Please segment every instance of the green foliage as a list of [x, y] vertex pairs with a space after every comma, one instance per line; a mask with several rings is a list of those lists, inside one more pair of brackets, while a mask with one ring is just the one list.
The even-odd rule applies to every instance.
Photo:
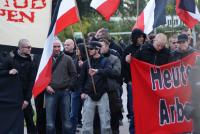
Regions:
[[[120, 22], [112, 21], [108, 22], [104, 20], [104, 18], [99, 17], [92, 15], [94, 16], [88, 17], [82, 17], [81, 21], [82, 23], [84, 36], [86, 37], [87, 35], [87, 33], [96, 31], [102, 27], [110, 29], [109, 30], [109, 32], [118, 32], [127, 31], [131, 31], [132, 25], [133, 27], [134, 22], [126, 20], [118, 21]], [[59, 38], [63, 41], [67, 38], [73, 38], [72, 33], [71, 27], [72, 27], [74, 32], [81, 32], [81, 27], [80, 23], [78, 23], [74, 25], [65, 29], [59, 34]], [[117, 36], [117, 38], [121, 38], [119, 37]]]
[[[91, 0], [77, 0], [78, 7], [81, 18], [82, 26], [82, 28], [81, 27], [80, 23], [78, 23], [72, 26], [74, 32], [81, 32], [83, 28], [84, 37], [85, 36], [86, 38], [87, 33], [90, 32], [95, 32], [100, 28], [104, 27], [109, 29], [109, 32], [124, 32], [131, 31], [132, 28], [135, 23], [133, 20], [128, 20], [127, 17], [136, 17], [137, 11], [137, 0], [121, 0], [121, 2], [118, 10], [114, 16], [117, 16], [123, 19], [119, 21], [112, 21], [108, 22], [104, 20], [100, 14], [90, 7], [89, 7]], [[185, 26], [178, 26], [180, 27], [173, 28], [167, 27], [163, 27], [157, 28], [157, 32], [163, 32], [169, 34], [169, 35], [175, 33], [181, 29]], [[172, 16], [176, 14], [175, 11], [175, 0], [168, 0], [168, 3], [166, 9], [167, 14]], [[71, 28], [69, 27], [59, 34], [59, 38], [63, 41], [67, 38], [73, 38], [73, 36]], [[149, 0], [139, 0], [139, 12], [141, 12], [144, 8]], [[196, 31], [200, 32], [200, 25], [196, 26]], [[124, 38], [128, 39], [130, 35], [123, 35], [123, 39]], [[196, 0], [198, 4], [200, 8], [200, 0]], [[121, 36], [115, 36], [116, 40], [117, 39], [121, 38]]]

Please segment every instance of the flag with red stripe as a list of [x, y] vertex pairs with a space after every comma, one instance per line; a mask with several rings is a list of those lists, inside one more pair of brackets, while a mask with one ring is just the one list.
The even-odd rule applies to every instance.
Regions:
[[195, 6], [195, 1], [193, 0], [176, 0], [176, 12], [179, 17], [184, 23], [185, 24], [191, 29], [197, 24], [200, 22], [200, 14], [198, 9], [196, 5]]
[[49, 31], [47, 39], [45, 43], [44, 48], [41, 59], [35, 82], [33, 89], [33, 96], [35, 97], [43, 91], [48, 85], [51, 79], [52, 63], [53, 44], [53, 41], [56, 35], [60, 32], [65, 28], [79, 21], [79, 17], [77, 13], [76, 5], [75, 0], [58, 0], [54, 13]]
[[166, 0], [150, 0], [147, 4], [142, 13], [139, 15], [133, 28], [134, 29], [136, 28], [141, 30], [145, 33], [148, 34], [155, 28], [161, 25], [166, 24], [166, 13], [165, 9], [167, 2]]
[[109, 21], [111, 16], [115, 13], [119, 6], [120, 2], [120, 0], [92, 0], [91, 4], [89, 5], [96, 10], [103, 16], [104, 16], [107, 21]]

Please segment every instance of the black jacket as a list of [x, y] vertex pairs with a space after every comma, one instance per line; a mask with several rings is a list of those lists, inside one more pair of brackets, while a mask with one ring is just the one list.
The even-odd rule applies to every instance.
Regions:
[[35, 71], [31, 57], [32, 56], [27, 55], [27, 57], [23, 57], [19, 55], [17, 51], [12, 54], [15, 54], [10, 56], [13, 57], [13, 67], [18, 70], [20, 81], [22, 82], [23, 90], [23, 94], [24, 100], [29, 101], [31, 99], [32, 95], [32, 90], [35, 78]]
[[133, 56], [140, 60], [151, 64], [158, 65], [158, 66], [161, 65], [167, 64], [169, 61], [170, 53], [169, 49], [165, 48], [161, 49], [163, 50], [158, 51], [154, 48], [152, 44], [146, 44], [140, 49], [141, 50], [137, 52], [133, 55], [131, 56]]
[[187, 51], [185, 52], [181, 52], [177, 50], [173, 52], [171, 52], [170, 57], [170, 62], [176, 61], [181, 59], [187, 56], [195, 51], [195, 49], [189, 46]]
[[[86, 93], [87, 94], [94, 100], [98, 101], [101, 97], [108, 89], [107, 81], [106, 80], [110, 73], [112, 68], [111, 65], [111, 63], [106, 58], [102, 57], [95, 59], [92, 58], [90, 59], [91, 67], [95, 69], [98, 69], [98, 73], [93, 76], [95, 85], [95, 87], [97, 94], [94, 93], [94, 91], [91, 77], [90, 76], [88, 73], [89, 68], [88, 65], [88, 61], [85, 61], [82, 67], [80, 78], [80, 88], [82, 93]], [[105, 60], [107, 61], [102, 61]]]
[[79, 80], [80, 76], [81, 68], [78, 63], [79, 61], [79, 60], [78, 56], [77, 56], [75, 51], [74, 51], [71, 53], [70, 53], [66, 51], [64, 51], [65, 54], [71, 57], [73, 61], [76, 68], [77, 74], [77, 79], [76, 83], [72, 88], [71, 90], [74, 91], [79, 91], [79, 87], [81, 86], [79, 86], [80, 84]]
[[138, 50], [139, 52], [140, 46], [141, 45], [136, 45], [132, 44], [128, 46], [127, 47], [124, 52], [124, 54], [122, 60], [122, 74], [124, 78], [124, 81], [127, 83], [132, 80], [131, 79], [130, 64], [128, 63], [127, 63], [125, 59], [127, 55], [131, 53], [133, 56]]

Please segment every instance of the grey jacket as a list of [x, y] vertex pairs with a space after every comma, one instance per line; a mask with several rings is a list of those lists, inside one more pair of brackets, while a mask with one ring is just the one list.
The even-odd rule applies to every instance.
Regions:
[[112, 67], [112, 71], [110, 72], [112, 72], [110, 76], [114, 78], [117, 77], [119, 77], [121, 74], [121, 62], [119, 58], [118, 57], [111, 54], [107, 57], [105, 58], [109, 58], [108, 59], [111, 63]]
[[[50, 86], [54, 89], [56, 90], [60, 90], [69, 89], [73, 87], [75, 82], [77, 78], [76, 79], [77, 74], [75, 66], [73, 61], [72, 58], [66, 55], [65, 55], [62, 51], [58, 57], [53, 57], [53, 64], [52, 77], [51, 81], [49, 85]], [[57, 62], [59, 63], [56, 63]]]

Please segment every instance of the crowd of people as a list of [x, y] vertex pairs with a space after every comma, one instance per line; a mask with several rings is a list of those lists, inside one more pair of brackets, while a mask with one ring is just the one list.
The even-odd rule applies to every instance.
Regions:
[[[82, 39], [77, 40], [67, 39], [63, 43], [57, 38], [53, 41], [52, 72], [51, 80], [44, 92], [35, 98], [36, 115], [36, 126], [33, 119], [34, 113], [31, 101], [31, 93], [39, 64], [40, 56], [31, 54], [31, 44], [26, 38], [19, 41], [17, 50], [0, 56], [0, 81], [2, 88], [7, 90], [1, 90], [0, 97], [0, 109], [4, 108], [0, 115], [0, 121], [8, 116], [12, 116], [12, 120], [6, 120], [4, 129], [0, 129], [0, 134], [6, 133], [17, 134], [21, 130], [20, 134], [23, 133], [24, 124], [23, 119], [25, 119], [28, 134], [54, 134], [58, 133], [67, 134], [74, 134], [78, 131], [77, 127], [82, 127], [82, 134], [120, 134], [119, 127], [122, 123], [123, 115], [122, 96], [123, 90], [122, 86], [125, 82], [127, 91], [127, 117], [129, 120], [129, 130], [130, 134], [134, 134], [134, 116], [132, 100], [132, 83], [130, 69], [131, 58], [134, 57], [142, 61], [159, 66], [175, 61], [179, 60], [196, 51], [200, 48], [200, 34], [197, 35], [197, 44], [194, 46], [190, 30], [183, 30], [179, 33], [168, 38], [166, 34], [160, 33], [153, 35], [147, 35], [138, 29], [134, 29], [131, 34], [131, 43], [127, 45], [121, 39], [118, 44], [110, 37], [108, 29], [102, 28], [95, 32], [88, 33], [86, 40]], [[200, 132], [199, 126], [193, 131]], [[199, 116], [196, 122], [200, 123]], [[64, 50], [60, 51], [63, 45]], [[198, 99], [198, 97], [193, 98]]]

